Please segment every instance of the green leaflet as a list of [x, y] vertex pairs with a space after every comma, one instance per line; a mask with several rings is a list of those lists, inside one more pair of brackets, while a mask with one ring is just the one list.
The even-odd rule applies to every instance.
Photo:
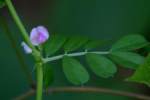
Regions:
[[79, 36], [75, 36], [73, 37], [69, 37], [69, 40], [65, 43], [64, 47], [64, 51], [67, 52], [73, 51], [78, 49], [82, 46], [88, 42], [88, 38], [86, 37]]
[[87, 61], [89, 65], [89, 66], [94, 73], [99, 76], [105, 78], [111, 77], [117, 72], [117, 68], [113, 62], [106, 58], [100, 55], [94, 54], [87, 54], [86, 57]]
[[111, 51], [126, 51], [135, 50], [143, 47], [149, 44], [149, 43], [143, 36], [136, 34], [131, 34], [133, 35], [128, 35], [123, 37], [119, 40], [113, 45], [112, 46]]
[[80, 64], [81, 63], [76, 60], [72, 58], [68, 57], [64, 57], [63, 60], [63, 70], [65, 75], [69, 82], [70, 82], [75, 85], [81, 85], [85, 83], [89, 80], [89, 75], [85, 68]]
[[89, 40], [84, 47], [86, 47], [84, 48], [88, 50], [92, 49], [99, 48], [97, 47], [103, 46], [110, 43], [111, 40]]
[[53, 35], [52, 35], [48, 42], [45, 44], [45, 48], [46, 54], [47, 56], [51, 55], [55, 53], [63, 46], [67, 39], [65, 36], [59, 34], [55, 34]]
[[134, 53], [130, 52], [111, 52], [110, 54], [110, 58], [114, 61], [120, 65], [122, 65], [124, 67], [128, 68], [135, 69], [141, 64], [144, 62], [144, 57], [139, 55], [139, 54]]
[[148, 55], [148, 56], [143, 64], [139, 66], [137, 70], [135, 72], [131, 77], [127, 79], [129, 81], [141, 83], [143, 83], [149, 86], [150, 88], [150, 55]]
[[50, 87], [48, 86], [51, 85], [54, 80], [53, 71], [52, 66], [48, 64], [47, 64], [43, 66], [43, 72], [44, 74], [43, 77], [45, 89], [46, 88]]

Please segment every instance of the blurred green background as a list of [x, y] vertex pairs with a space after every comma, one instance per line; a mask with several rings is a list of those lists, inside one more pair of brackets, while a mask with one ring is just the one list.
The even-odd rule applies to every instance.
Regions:
[[[133, 33], [137, 33], [145, 35], [149, 39], [150, 15], [150, 5], [149, 7], [150, 1], [148, 0], [12, 0], [29, 33], [33, 27], [38, 25], [42, 25], [46, 26], [49, 30], [51, 34], [55, 33], [64, 34], [71, 34], [69, 35], [78, 34], [87, 35], [94, 38], [103, 39], [118, 39], [120, 36]], [[0, 96], [1, 100], [10, 100], [28, 90], [30, 86], [28, 86], [17, 59], [14, 51], [10, 44], [8, 39], [0, 26], [0, 68], [1, 66], [0, 75]], [[139, 85], [131, 83], [125, 82], [123, 81], [127, 75], [129, 71], [125, 71], [124, 69], [120, 69], [120, 73], [119, 73], [112, 79], [103, 79], [97, 77], [91, 73], [91, 80], [85, 85], [89, 86], [93, 86], [111, 88], [117, 90], [122, 90], [141, 93], [146, 93], [146, 87]], [[113, 100], [111, 99], [118, 100], [133, 100], [133, 98], [129, 98], [125, 97], [108, 95], [108, 94], [73, 93], [57, 93], [46, 96], [44, 100], [61, 100], [59, 99], [66, 100], [74, 100], [78, 99], [80, 100], [84, 99], [89, 100]], [[72, 86], [66, 80], [62, 72], [61, 65], [58, 63], [54, 62], [55, 80], [52, 86], [68, 86], [66, 85]], [[20, 46], [22, 39], [19, 33], [20, 32], [12, 20], [11, 16], [7, 12], [7, 8], [3, 8], [0, 13], [4, 13], [9, 23], [9, 27], [13, 34], [13, 35], [18, 42], [18, 48], [23, 52]], [[25, 59], [28, 64], [31, 72], [33, 69], [33, 62], [32, 58], [28, 55], [24, 55]], [[34, 100], [34, 96], [29, 99]]]

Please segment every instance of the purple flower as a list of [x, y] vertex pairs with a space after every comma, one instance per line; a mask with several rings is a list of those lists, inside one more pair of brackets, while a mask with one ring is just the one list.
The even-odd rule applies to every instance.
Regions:
[[30, 37], [30, 39], [31, 43], [35, 46], [37, 46], [41, 44], [42, 44], [47, 41], [49, 37], [49, 33], [47, 29], [43, 26], [39, 26], [34, 28], [31, 30]]
[[26, 54], [28, 54], [32, 53], [32, 49], [24, 42], [21, 43], [21, 44]]
[[[47, 41], [49, 37], [49, 33], [47, 29], [43, 26], [39, 26], [34, 28], [31, 30], [30, 37], [30, 39], [31, 43], [35, 46], [37, 46], [41, 44], [42, 44]], [[26, 54], [28, 54], [32, 53], [32, 49], [24, 42], [21, 43], [21, 44], [23, 47]]]

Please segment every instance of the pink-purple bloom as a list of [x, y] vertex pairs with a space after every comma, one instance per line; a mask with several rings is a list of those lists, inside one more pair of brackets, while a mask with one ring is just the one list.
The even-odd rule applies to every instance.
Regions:
[[35, 46], [37, 46], [43, 43], [47, 40], [48, 40], [49, 36], [49, 33], [47, 29], [43, 26], [39, 26], [34, 28], [31, 30], [30, 37], [30, 39], [31, 43]]
[[[49, 33], [47, 29], [43, 26], [40, 26], [33, 28], [30, 33], [30, 39], [31, 43], [35, 46], [39, 46], [38, 45], [42, 44], [47, 41], [49, 37]], [[26, 53], [28, 54], [32, 53], [32, 49], [24, 42], [23, 41], [21, 45], [23, 46], [23, 47]]]

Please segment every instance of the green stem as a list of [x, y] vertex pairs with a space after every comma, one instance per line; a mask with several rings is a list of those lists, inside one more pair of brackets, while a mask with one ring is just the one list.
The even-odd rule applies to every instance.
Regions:
[[5, 1], [12, 16], [16, 24], [19, 28], [21, 32], [22, 35], [27, 43], [30, 47], [33, 47], [31, 43], [30, 42], [28, 34], [26, 30], [19, 17], [18, 14], [17, 14], [15, 9], [11, 1], [12, 0], [5, 0]]
[[[13, 18], [16, 24], [20, 30], [21, 32], [21, 34], [25, 41], [29, 46], [31, 49], [32, 47], [33, 55], [34, 56], [39, 56], [40, 55], [38, 51], [36, 49], [32, 44], [29, 38], [28, 33], [25, 28], [18, 15], [11, 1], [12, 0], [5, 0], [6, 4], [7, 5], [11, 15]], [[38, 59], [36, 57], [33, 58]]]
[[27, 64], [26, 64], [23, 56], [19, 49], [18, 49], [16, 40], [14, 38], [12, 35], [12, 34], [9, 29], [8, 25], [6, 21], [6, 18], [4, 16], [0, 15], [1, 25], [2, 29], [3, 27], [4, 32], [6, 35], [6, 36], [9, 40], [11, 44], [11, 45], [15, 52], [18, 60], [20, 64], [20, 66], [23, 72], [25, 73], [28, 83], [32, 86], [33, 84], [32, 76], [27, 66]]
[[36, 68], [37, 72], [37, 87], [36, 100], [42, 100], [43, 87], [42, 89], [43, 85], [43, 72], [42, 63], [37, 63], [37, 70]]
[[91, 53], [103, 55], [106, 55], [110, 53], [106, 51], [93, 51], [91, 52], [85, 51], [83, 52], [71, 53], [67, 54], [63, 54], [56, 56], [55, 56], [48, 58], [43, 58], [43, 62], [45, 63], [57, 60], [61, 59], [65, 56], [73, 57], [82, 56], [87, 55], [85, 54]]
[[43, 89], [42, 85], [43, 79], [43, 75], [42, 64], [38, 64], [43, 62], [42, 61], [42, 60], [40, 52], [33, 46], [30, 40], [27, 32], [17, 13], [11, 1], [12, 0], [5, 0], [6, 5], [7, 5], [12, 17], [13, 17], [14, 20], [19, 29], [20, 29], [22, 37], [23, 37], [25, 41], [29, 46], [32, 50], [32, 54], [35, 60], [37, 65], [38, 65], [37, 68], [37, 100], [42, 100], [42, 87]]

